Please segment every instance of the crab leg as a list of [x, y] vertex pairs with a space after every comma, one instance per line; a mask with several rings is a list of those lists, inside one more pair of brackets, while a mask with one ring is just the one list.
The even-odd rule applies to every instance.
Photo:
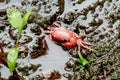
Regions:
[[94, 50], [90, 48], [87, 46], [86, 46], [81, 43], [80, 44], [82, 47], [87, 49], [91, 51], [95, 51]]
[[86, 36], [85, 30], [83, 30], [83, 35], [81, 35], [80, 34], [79, 39], [84, 39]]
[[80, 46], [91, 51], [95, 51], [94, 50], [85, 45], [83, 45], [82, 40], [80, 40], [77, 42], [78, 48], [78, 50], [80, 50]]
[[54, 23], [53, 21], [53, 25], [55, 25], [57, 27], [62, 27], [60, 22], [59, 21], [55, 21]]
[[94, 46], [94, 45], [84, 41], [82, 41], [80, 42], [86, 45]]
[[49, 34], [53, 32], [51, 31], [44, 31], [45, 34]]
[[78, 52], [79, 51], [81, 50], [81, 46], [78, 42], [77, 44], [78, 48]]

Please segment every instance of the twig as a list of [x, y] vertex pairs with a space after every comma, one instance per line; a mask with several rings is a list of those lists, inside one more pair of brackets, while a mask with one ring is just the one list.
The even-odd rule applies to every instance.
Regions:
[[7, 65], [7, 61], [6, 60], [4, 51], [2, 47], [2, 43], [0, 43], [0, 51], [1, 49], [0, 56], [0, 62], [2, 62], [6, 67]]

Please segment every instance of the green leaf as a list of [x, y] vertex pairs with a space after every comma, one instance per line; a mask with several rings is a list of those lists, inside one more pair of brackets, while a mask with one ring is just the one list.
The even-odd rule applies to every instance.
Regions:
[[7, 56], [7, 61], [8, 67], [10, 71], [11, 74], [13, 71], [14, 71], [16, 62], [18, 55], [18, 50], [15, 48], [11, 48], [9, 51], [8, 55]]
[[27, 12], [25, 14], [23, 18], [22, 17], [20, 12], [18, 12], [20, 11], [15, 8], [8, 8], [7, 11], [7, 16], [10, 23], [13, 27], [17, 28], [19, 32], [18, 35], [17, 42], [16, 40], [16, 45], [17, 45], [21, 35], [23, 29], [25, 25], [26, 24], [31, 12], [33, 8], [32, 8]]
[[31, 13], [33, 8], [32, 8], [27, 12], [25, 13], [23, 19], [22, 26], [26, 26], [25, 25]]
[[20, 12], [15, 8], [8, 8], [7, 11], [7, 16], [10, 23], [13, 27], [17, 28], [20, 33], [21, 33], [23, 28], [22, 25], [23, 19]]
[[84, 59], [80, 52], [79, 50], [78, 53], [79, 59], [76, 60], [84, 66], [88, 65], [90, 63], [85, 59]]

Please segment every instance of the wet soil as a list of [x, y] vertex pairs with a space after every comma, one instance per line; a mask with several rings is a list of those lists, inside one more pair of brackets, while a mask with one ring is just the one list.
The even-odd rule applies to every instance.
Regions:
[[[22, 77], [27, 80], [44, 80], [44, 75], [43, 73], [48, 71], [54, 70], [54, 78], [53, 76], [49, 79], [47, 80], [119, 80], [120, 78], [120, 0], [0, 0], [0, 40], [2, 43], [5, 52], [6, 52], [10, 49], [8, 48], [14, 47], [18, 31], [10, 25], [7, 19], [6, 13], [6, 9], [10, 7], [15, 7], [19, 9], [22, 13], [24, 13], [32, 7], [34, 8], [24, 29], [20, 40], [18, 49], [20, 50], [19, 55], [17, 61], [16, 70], [18, 74]], [[49, 36], [44, 34], [42, 31], [42, 29], [46, 30], [47, 26], [52, 24], [52, 23], [57, 20], [61, 21], [61, 25], [66, 28], [70, 29], [70, 30], [75, 32], [80, 35], [84, 34], [83, 33], [83, 30], [85, 30], [86, 34], [85, 40], [90, 43], [94, 44], [96, 46], [89, 46], [96, 51], [90, 51], [83, 49], [82, 50], [82, 56], [89, 61], [93, 60], [90, 64], [84, 67], [80, 64], [74, 61], [73, 58], [74, 58], [78, 57], [76, 48], [72, 49], [66, 49], [59, 45], [57, 45], [49, 39]], [[0, 66], [0, 80], [12, 80], [9, 71], [7, 67], [1, 63]]]

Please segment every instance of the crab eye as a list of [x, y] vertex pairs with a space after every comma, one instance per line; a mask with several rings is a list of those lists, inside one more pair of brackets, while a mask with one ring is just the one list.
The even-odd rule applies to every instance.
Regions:
[[69, 42], [65, 39], [58, 42], [62, 43]]
[[65, 38], [63, 42], [67, 42], [67, 40]]

